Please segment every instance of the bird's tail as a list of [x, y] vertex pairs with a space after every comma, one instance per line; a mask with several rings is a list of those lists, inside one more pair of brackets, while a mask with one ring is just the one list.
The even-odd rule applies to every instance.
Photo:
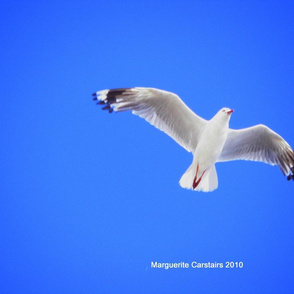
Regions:
[[[202, 179], [196, 188], [195, 191], [199, 191], [208, 192], [215, 190], [218, 186], [218, 179], [216, 171], [215, 165], [214, 165], [208, 169], [205, 173]], [[191, 189], [193, 190], [193, 182], [195, 175], [196, 171], [195, 164], [192, 163], [190, 166], [183, 175], [180, 180], [180, 186], [184, 188]]]

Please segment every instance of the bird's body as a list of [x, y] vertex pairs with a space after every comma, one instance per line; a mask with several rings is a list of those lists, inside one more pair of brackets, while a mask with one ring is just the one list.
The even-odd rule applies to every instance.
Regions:
[[196, 161], [202, 166], [206, 169], [212, 165], [216, 162], [220, 155], [226, 140], [228, 132], [229, 126], [228, 126], [230, 115], [230, 110], [222, 109], [209, 121], [207, 123], [199, 139], [199, 142], [195, 150], [194, 155]]
[[215, 162], [234, 160], [240, 159], [258, 161], [262, 161], [273, 165], [277, 164], [285, 175], [288, 175], [288, 179], [294, 179], [294, 154], [292, 148], [283, 138], [267, 127], [263, 125], [259, 125], [249, 128], [238, 130], [233, 130], [229, 128], [229, 121], [233, 110], [226, 108], [222, 108], [212, 119], [208, 121], [200, 117], [190, 110], [177, 95], [169, 92], [152, 88], [126, 88], [122, 89], [105, 90], [94, 93], [95, 100], [99, 100], [98, 104], [106, 105], [102, 108], [110, 112], [130, 110], [135, 114], [145, 119], [150, 123], [170, 136], [185, 149], [193, 154], [193, 162], [184, 174], [180, 180], [181, 187], [201, 191], [212, 191], [218, 187], [218, 181], [215, 166]]
[[193, 154], [194, 155], [192, 165], [183, 176], [180, 181], [180, 185], [185, 188], [192, 188], [193, 190], [206, 191], [211, 191], [217, 188], [217, 177], [214, 165], [219, 157], [220, 155], [226, 140], [228, 132], [228, 124], [231, 112], [230, 109], [223, 108], [206, 124], [199, 138], [199, 141]]

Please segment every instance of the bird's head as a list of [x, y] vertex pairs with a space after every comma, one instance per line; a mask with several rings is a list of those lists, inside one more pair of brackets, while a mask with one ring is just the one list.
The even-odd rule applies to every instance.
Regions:
[[228, 122], [230, 119], [231, 115], [234, 111], [235, 110], [225, 107], [221, 109], [220, 109], [215, 116], [215, 119], [220, 120], [226, 122]]
[[222, 108], [219, 112], [223, 114], [228, 115], [230, 116], [234, 111], [234, 110], [229, 108], [223, 107], [225, 108]]

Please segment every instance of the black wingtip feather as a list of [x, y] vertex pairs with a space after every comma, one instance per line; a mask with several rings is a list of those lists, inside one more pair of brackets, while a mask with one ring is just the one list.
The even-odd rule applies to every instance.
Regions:
[[[117, 89], [112, 89], [107, 91], [106, 94], [106, 99], [98, 101], [96, 104], [100, 105], [104, 105], [106, 106], [102, 107], [102, 110], [108, 110], [109, 114], [113, 112], [113, 108], [110, 106], [115, 103], [116, 103], [117, 96], [120, 96], [124, 94], [124, 92], [125, 92], [131, 89], [132, 88], [115, 88]], [[99, 95], [96, 94], [98, 93], [93, 93], [92, 96], [93, 96], [93, 100], [98, 100]]]
[[294, 182], [294, 166], [290, 168], [290, 169], [292, 173], [293, 174], [291, 174], [287, 176], [287, 180], [290, 181], [292, 179]]
[[103, 110], [110, 110], [111, 108], [112, 107], [108, 104], [101, 109]]

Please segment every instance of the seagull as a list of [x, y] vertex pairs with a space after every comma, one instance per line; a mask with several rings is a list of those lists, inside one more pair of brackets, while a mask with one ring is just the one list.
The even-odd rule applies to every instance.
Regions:
[[266, 126], [261, 124], [246, 128], [236, 130], [229, 128], [229, 121], [234, 110], [226, 107], [221, 109], [209, 120], [205, 120], [196, 114], [174, 93], [154, 88], [135, 87], [133, 88], [123, 88], [98, 91], [93, 94], [93, 99], [98, 100], [98, 104], [103, 106], [102, 110], [108, 110], [109, 113], [126, 111], [130, 110], [134, 114], [139, 116], [160, 130], [164, 132], [172, 138], [185, 149], [193, 154], [193, 159], [192, 163], [180, 179], [179, 183], [181, 187], [198, 191], [208, 192], [215, 190], [218, 186], [218, 179], [215, 166], [215, 162], [221, 162], [237, 160], [246, 160], [262, 162], [273, 165], [278, 165], [284, 175], [290, 180], [294, 180], [294, 154], [293, 150], [290, 146], [282, 137]]

